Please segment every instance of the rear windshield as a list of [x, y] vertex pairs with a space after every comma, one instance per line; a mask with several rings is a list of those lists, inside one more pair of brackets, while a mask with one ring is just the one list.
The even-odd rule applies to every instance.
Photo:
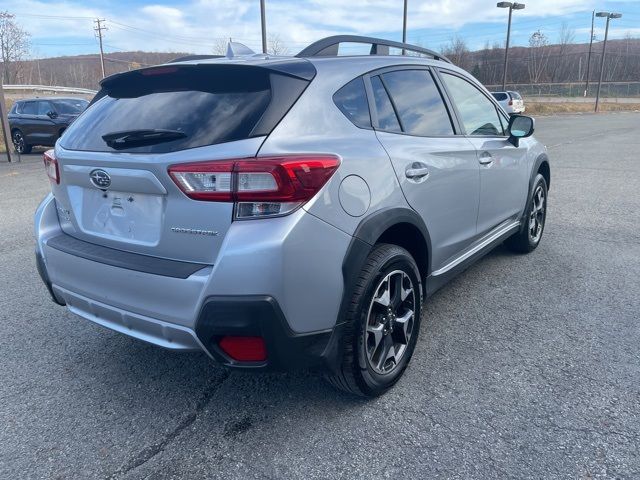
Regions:
[[499, 93], [492, 93], [493, 97], [497, 100], [500, 101], [507, 100], [508, 98], [507, 93], [501, 92], [497, 92]]
[[[104, 139], [121, 133], [125, 139], [128, 132], [133, 135], [149, 131], [163, 131], [161, 140], [142, 145], [132, 142], [130, 148], [126, 142], [116, 150], [137, 153], [164, 153], [244, 139], [265, 134], [265, 120], [272, 129], [307, 86], [308, 81], [277, 74], [264, 68], [221, 65], [211, 66], [190, 65], [161, 67], [133, 72], [105, 81], [101, 90], [92, 104], [67, 130], [61, 143], [65, 149], [89, 151], [115, 151]], [[274, 83], [287, 85], [287, 94], [274, 93]], [[271, 105], [274, 97], [278, 98], [278, 105]]]

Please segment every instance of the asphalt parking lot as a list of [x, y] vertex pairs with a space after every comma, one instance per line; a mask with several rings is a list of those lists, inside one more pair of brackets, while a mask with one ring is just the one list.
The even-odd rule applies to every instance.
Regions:
[[538, 118], [536, 136], [547, 144], [553, 164], [548, 221], [541, 247], [526, 257], [498, 248], [434, 296], [427, 305], [417, 349], [406, 375], [392, 391], [379, 399], [364, 401], [335, 391], [316, 376], [306, 373], [258, 375], [227, 372], [200, 354], [176, 354], [132, 340], [77, 318], [51, 302], [37, 275], [33, 259], [32, 214], [49, 187], [39, 156], [30, 156], [18, 165], [0, 164], [0, 426], [0, 478], [379, 478], [539, 479], [544, 478], [640, 478], [640, 135], [640, 113], [610, 114]]

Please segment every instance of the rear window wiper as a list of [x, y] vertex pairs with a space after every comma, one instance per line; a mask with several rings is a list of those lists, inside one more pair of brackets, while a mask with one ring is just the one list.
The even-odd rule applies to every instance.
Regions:
[[155, 129], [140, 129], [133, 130], [114, 132], [103, 135], [102, 138], [108, 146], [114, 149], [121, 149], [130, 148], [167, 142], [187, 137], [185, 133], [177, 130]]

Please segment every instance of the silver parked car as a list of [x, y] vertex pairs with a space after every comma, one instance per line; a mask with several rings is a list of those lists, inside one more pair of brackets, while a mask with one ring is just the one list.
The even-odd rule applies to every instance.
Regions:
[[524, 101], [522, 97], [518, 92], [510, 91], [506, 91], [502, 92], [492, 92], [493, 97], [495, 98], [505, 111], [506, 113], [510, 114], [519, 114], [525, 112], [525, 108]]
[[[249, 54], [244, 47], [231, 44], [227, 57], [186, 59], [105, 78], [97, 96], [44, 159], [52, 190], [35, 213], [36, 253], [39, 271], [55, 302], [84, 318], [137, 339], [175, 350], [200, 350], [227, 367], [251, 370], [321, 368], [335, 386], [360, 395], [376, 396], [390, 388], [403, 374], [418, 342], [423, 302], [448, 280], [502, 242], [520, 253], [536, 249], [544, 230], [550, 172], [546, 149], [532, 137], [534, 121], [521, 115], [509, 118], [477, 80], [434, 52], [415, 46], [365, 37], [339, 36], [317, 41], [292, 58]], [[338, 48], [349, 42], [371, 45], [371, 55], [339, 56]], [[405, 49], [420, 56], [387, 55], [389, 48]]]

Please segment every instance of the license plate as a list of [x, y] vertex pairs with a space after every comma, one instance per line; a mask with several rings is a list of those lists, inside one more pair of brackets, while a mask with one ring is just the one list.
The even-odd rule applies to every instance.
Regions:
[[158, 195], [111, 191], [104, 191], [93, 189], [84, 189], [83, 196], [82, 221], [82, 228], [87, 232], [108, 238], [125, 239], [132, 242], [153, 245], [159, 241], [162, 219], [163, 198]]

